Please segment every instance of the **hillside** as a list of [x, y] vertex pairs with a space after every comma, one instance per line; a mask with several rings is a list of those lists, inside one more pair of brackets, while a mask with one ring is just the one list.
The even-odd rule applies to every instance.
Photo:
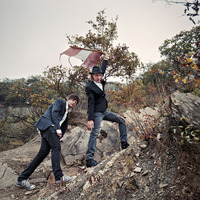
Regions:
[[[0, 199], [13, 199], [17, 200], [26, 199], [64, 199], [73, 200], [108, 199], [134, 199], [139, 200], [143, 199], [147, 200], [162, 199], [191, 199], [196, 200], [200, 198], [200, 148], [199, 143], [194, 143], [194, 137], [190, 133], [199, 130], [200, 112], [200, 98], [193, 95], [176, 92], [152, 108], [147, 107], [136, 113], [130, 109], [124, 114], [128, 122], [129, 130], [128, 135], [131, 146], [125, 150], [120, 149], [118, 133], [116, 125], [104, 121], [101, 133], [98, 139], [96, 159], [101, 162], [98, 166], [91, 168], [85, 168], [84, 158], [89, 134], [84, 125], [83, 120], [81, 126], [71, 127], [63, 139], [62, 144], [62, 167], [68, 175], [77, 175], [77, 179], [66, 186], [54, 186], [53, 181], [54, 177], [52, 176], [51, 169], [50, 157], [47, 158], [33, 174], [30, 178], [30, 182], [36, 185], [35, 191], [28, 191], [14, 187], [14, 184], [18, 175], [30, 161], [38, 150], [40, 143], [40, 136], [38, 135], [32, 140], [26, 144], [16, 149], [5, 151], [0, 153]], [[181, 134], [182, 130], [187, 130], [188, 135]], [[192, 129], [187, 128], [189, 124]], [[199, 135], [194, 136], [199, 138]]]

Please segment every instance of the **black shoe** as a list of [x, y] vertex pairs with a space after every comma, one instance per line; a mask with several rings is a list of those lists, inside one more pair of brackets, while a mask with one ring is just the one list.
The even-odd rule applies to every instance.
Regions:
[[95, 166], [99, 164], [100, 163], [94, 160], [90, 159], [91, 160], [86, 160], [86, 166], [89, 167]]
[[129, 145], [128, 142], [121, 142], [121, 147], [122, 149], [126, 149]]

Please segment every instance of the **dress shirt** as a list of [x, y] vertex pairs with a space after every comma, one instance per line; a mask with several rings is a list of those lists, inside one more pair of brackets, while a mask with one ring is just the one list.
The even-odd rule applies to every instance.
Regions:
[[[66, 100], [66, 110], [64, 115], [61, 121], [59, 122], [60, 126], [61, 126], [64, 121], [65, 121], [69, 112], [71, 112], [72, 109], [70, 108], [69, 110], [68, 106], [68, 102]], [[56, 132], [58, 133], [62, 133], [61, 129], [57, 129]]]
[[102, 90], [103, 90], [103, 86], [102, 83], [96, 82], [94, 81], [95, 84]]

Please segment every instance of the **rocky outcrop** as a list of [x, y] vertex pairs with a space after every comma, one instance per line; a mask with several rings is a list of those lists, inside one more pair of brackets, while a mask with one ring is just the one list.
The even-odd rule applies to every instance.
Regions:
[[171, 101], [171, 106], [170, 104], [172, 111], [174, 119], [175, 118], [179, 121], [183, 119], [189, 124], [193, 125], [197, 127], [200, 127], [200, 98], [197, 96], [193, 95], [190, 93], [181, 93], [178, 91], [177, 91], [172, 94], [170, 99]]
[[0, 185], [0, 189], [6, 188], [7, 187], [11, 185], [15, 182], [16, 182], [17, 176], [17, 174], [9, 167], [8, 167], [6, 163], [2, 164], [4, 163], [0, 163], [0, 180], [1, 184]]
[[[71, 127], [62, 140], [62, 167], [65, 174], [72, 175], [78, 175], [76, 180], [64, 186], [58, 186], [52, 185], [53, 179], [51, 168], [50, 155], [42, 163], [30, 178], [31, 183], [36, 183], [37, 189], [29, 192], [17, 189], [13, 185], [17, 176], [25, 167], [36, 154], [40, 145], [40, 135], [36, 136], [33, 140], [19, 148], [0, 153], [0, 175], [6, 180], [10, 180], [4, 186], [0, 180], [0, 198], [5, 199], [44, 199], [48, 200], [53, 199], [66, 199], [70, 200], [75, 199], [79, 200], [88, 199], [152, 199], [198, 199], [200, 196], [200, 190], [199, 185], [200, 175], [199, 171], [200, 167], [199, 155], [200, 151], [198, 147], [188, 143], [181, 144], [178, 142], [179, 138], [179, 132], [173, 135], [170, 131], [170, 122], [169, 117], [178, 120], [182, 120], [197, 127], [200, 121], [198, 113], [200, 106], [200, 98], [190, 94], [183, 94], [179, 92], [175, 92], [153, 108], [146, 107], [138, 112], [129, 109], [125, 114], [128, 124], [129, 129], [128, 136], [131, 146], [125, 150], [121, 151], [117, 125], [106, 121], [102, 123], [102, 129], [98, 139], [97, 146], [96, 159], [102, 163], [92, 168], [86, 168], [84, 164], [84, 158], [90, 133], [85, 128], [77, 127]], [[149, 137], [144, 138], [144, 134]], [[5, 193], [6, 189], [10, 193]]]
[[[1, 189], [8, 186], [13, 185], [13, 179], [15, 182], [18, 175], [27, 165], [35, 156], [39, 150], [40, 146], [40, 136], [36, 134], [35, 138], [26, 144], [18, 148], [3, 152], [0, 153], [0, 163], [5, 163], [0, 166], [1, 180], [9, 180], [9, 184], [2, 181], [0, 183], [0, 187]], [[65, 136], [61, 140], [62, 158], [62, 167], [64, 168], [67, 166], [73, 166], [75, 162], [76, 166], [84, 165], [84, 161], [85, 153], [87, 149], [87, 145], [89, 137], [89, 131], [86, 130], [86, 128], [76, 127], [71, 129], [71, 131], [65, 134]], [[113, 153], [120, 150], [120, 146], [119, 135], [115, 125], [109, 122], [102, 122], [102, 129], [97, 141], [97, 151], [95, 156], [98, 161], [101, 161]], [[38, 177], [46, 177], [51, 171], [51, 165], [50, 154], [41, 164], [35, 171], [33, 176], [34, 178]], [[7, 169], [7, 173], [5, 173], [5, 168]], [[12, 180], [8, 177], [14, 177]]]

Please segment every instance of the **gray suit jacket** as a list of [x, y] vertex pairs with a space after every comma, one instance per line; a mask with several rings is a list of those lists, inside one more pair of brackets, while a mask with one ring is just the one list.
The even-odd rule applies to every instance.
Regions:
[[53, 102], [42, 116], [35, 125], [39, 130], [44, 130], [48, 128], [50, 126], [54, 126], [55, 130], [61, 129], [62, 133], [63, 136], [65, 132], [67, 130], [68, 124], [68, 114], [66, 120], [63, 122], [61, 126], [60, 127], [60, 122], [63, 118], [64, 115], [66, 111], [66, 101], [65, 101], [62, 99], [58, 99], [54, 102]]

